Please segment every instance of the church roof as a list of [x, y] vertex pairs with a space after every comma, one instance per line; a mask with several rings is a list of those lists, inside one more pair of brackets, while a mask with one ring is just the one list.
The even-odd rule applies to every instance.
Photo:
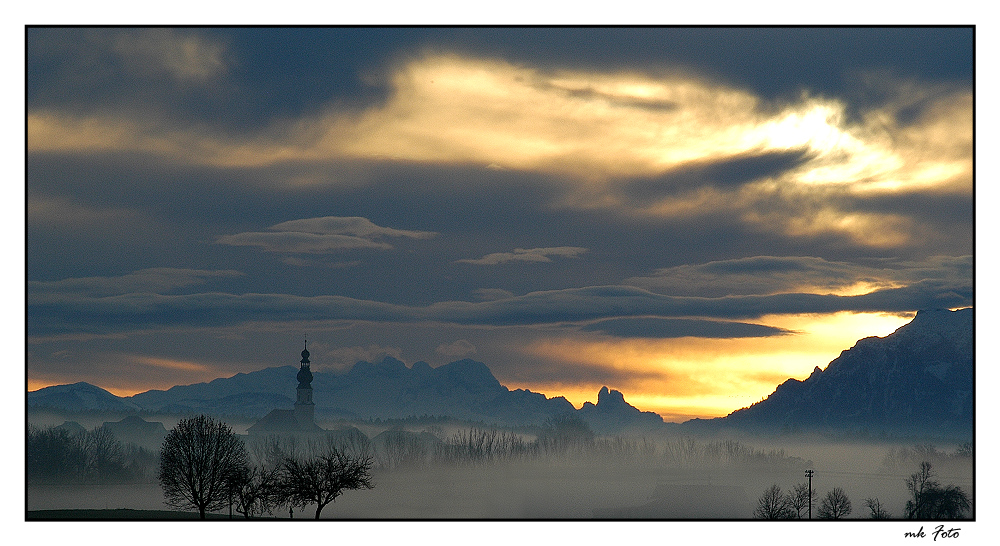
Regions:
[[311, 426], [303, 426], [296, 420], [294, 410], [280, 409], [274, 409], [250, 427], [248, 429], [248, 433], [269, 433], [322, 432], [326, 431], [314, 423], [310, 423]]

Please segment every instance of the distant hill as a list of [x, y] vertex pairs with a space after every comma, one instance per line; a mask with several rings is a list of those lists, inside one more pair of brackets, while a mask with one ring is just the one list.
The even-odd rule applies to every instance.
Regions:
[[128, 398], [138, 406], [149, 411], [173, 413], [193, 413], [197, 412], [221, 416], [236, 416], [261, 417], [276, 408], [291, 407], [294, 402], [297, 368], [290, 366], [268, 368], [250, 373], [239, 373], [228, 378], [218, 378], [206, 383], [171, 387], [166, 390], [152, 390], [137, 394]]
[[719, 419], [690, 421], [684, 425], [703, 428], [722, 427], [745, 430], [765, 430], [778, 432], [839, 431], [867, 432], [872, 435], [923, 435], [971, 439], [974, 407], [974, 309], [919, 311], [914, 319], [888, 336], [863, 338], [821, 370], [818, 366], [806, 380], [788, 379], [764, 400]]
[[101, 388], [85, 382], [80, 382], [72, 384], [51, 386], [27, 393], [28, 406], [43, 407], [73, 411], [84, 411], [95, 410], [128, 412], [141, 410], [140, 406], [129, 399], [116, 396]]
[[112, 422], [104, 422], [102, 426], [112, 432], [118, 440], [127, 443], [131, 443], [154, 451], [159, 449], [168, 433], [162, 422], [148, 422], [136, 415], [130, 415], [120, 420]]

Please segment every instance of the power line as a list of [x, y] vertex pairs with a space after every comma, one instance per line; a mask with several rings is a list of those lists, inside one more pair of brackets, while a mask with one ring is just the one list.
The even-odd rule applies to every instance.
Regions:
[[[825, 473], [833, 475], [869, 477], [891, 479], [905, 479], [910, 477], [910, 474], [894, 474], [875, 472], [858, 472], [838, 470], [824, 470]], [[971, 482], [972, 480], [970, 476], [941, 476], [935, 474], [935, 478], [942, 480], [962, 481]]]

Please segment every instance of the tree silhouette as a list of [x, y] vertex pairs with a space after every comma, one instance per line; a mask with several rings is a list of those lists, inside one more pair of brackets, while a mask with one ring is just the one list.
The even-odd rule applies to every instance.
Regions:
[[911, 475], [905, 482], [913, 498], [907, 501], [905, 508], [905, 518], [910, 519], [962, 519], [967, 511], [971, 510], [971, 502], [966, 493], [959, 486], [949, 485], [943, 488], [935, 478], [931, 463], [924, 461], [917, 472]]
[[795, 519], [796, 513], [790, 503], [789, 497], [783, 494], [780, 487], [775, 483], [765, 491], [758, 500], [758, 505], [754, 511], [754, 517], [757, 519], [776, 520], [781, 519]]
[[250, 467], [246, 466], [238, 469], [231, 477], [229, 493], [236, 511], [248, 519], [261, 516], [265, 513], [269, 513], [281, 503], [281, 488], [280, 471], [276, 468], [271, 469], [264, 467]]
[[285, 458], [281, 475], [283, 500], [292, 506], [304, 506], [316, 503], [315, 519], [319, 519], [321, 512], [325, 506], [332, 502], [345, 491], [364, 488], [369, 489], [374, 487], [370, 474], [372, 459], [369, 455], [351, 456], [335, 448], [330, 448], [326, 453], [313, 458], [304, 460], [293, 457]]
[[887, 519], [891, 519], [891, 514], [886, 511], [877, 498], [866, 498], [864, 502], [866, 507], [870, 509], [870, 519], [882, 520]]
[[822, 501], [818, 514], [819, 519], [841, 519], [851, 513], [852, 509], [851, 503], [849, 499], [842, 488], [834, 488], [832, 491], [828, 492]]
[[795, 486], [794, 489], [787, 494], [787, 498], [790, 508], [794, 510], [796, 518], [802, 519], [804, 511], [807, 512], [811, 502], [814, 502], [816, 495], [815, 489], [810, 490], [808, 484], [802, 483]]
[[102, 426], [90, 431], [79, 434], [79, 441], [86, 456], [85, 474], [92, 479], [99, 480], [114, 478], [126, 479], [130, 476], [125, 465], [124, 447], [107, 427]]
[[218, 510], [226, 506], [231, 497], [233, 479], [247, 464], [248, 457], [246, 448], [242, 440], [223, 422], [203, 415], [188, 419], [182, 419], [168, 434], [161, 449], [160, 467], [158, 478], [168, 505], [179, 508], [193, 508], [198, 510], [200, 517], [204, 520], [207, 511]]

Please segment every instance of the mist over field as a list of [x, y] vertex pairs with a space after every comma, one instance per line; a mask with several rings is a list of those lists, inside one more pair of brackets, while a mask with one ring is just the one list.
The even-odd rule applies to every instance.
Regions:
[[[821, 437], [688, 436], [659, 432], [644, 436], [599, 436], [517, 431], [450, 422], [401, 423], [359, 422], [311, 439], [242, 436], [255, 463], [267, 465], [276, 454], [310, 454], [332, 445], [347, 451], [374, 453], [373, 490], [348, 491], [322, 513], [322, 519], [473, 520], [651, 519], [656, 520], [752, 520], [759, 496], [774, 483], [787, 492], [805, 481], [804, 470], [815, 470], [812, 484], [816, 492], [813, 519], [824, 495], [837, 486], [845, 491], [853, 506], [847, 519], [866, 519], [870, 516], [863, 500], [876, 497], [895, 519], [901, 518], [909, 493], [904, 482], [925, 460], [931, 462], [940, 483], [957, 485], [972, 496], [972, 454], [960, 452], [960, 446], [913, 441], [876, 442], [864, 438], [835, 441]], [[27, 510], [94, 509], [174, 510], [166, 505], [154, 472], [147, 471], [144, 479], [133, 479], [125, 483], [28, 483]], [[60, 417], [53, 413], [37, 413], [37, 426], [51, 426]], [[294, 518], [311, 518], [311, 507], [295, 510]], [[271, 514], [276, 518], [288, 518], [288, 509], [279, 507]], [[245, 434], [245, 423], [232, 422], [236, 432]], [[145, 417], [172, 425], [170, 417]], [[108, 416], [91, 416], [89, 423], [96, 423]]]

